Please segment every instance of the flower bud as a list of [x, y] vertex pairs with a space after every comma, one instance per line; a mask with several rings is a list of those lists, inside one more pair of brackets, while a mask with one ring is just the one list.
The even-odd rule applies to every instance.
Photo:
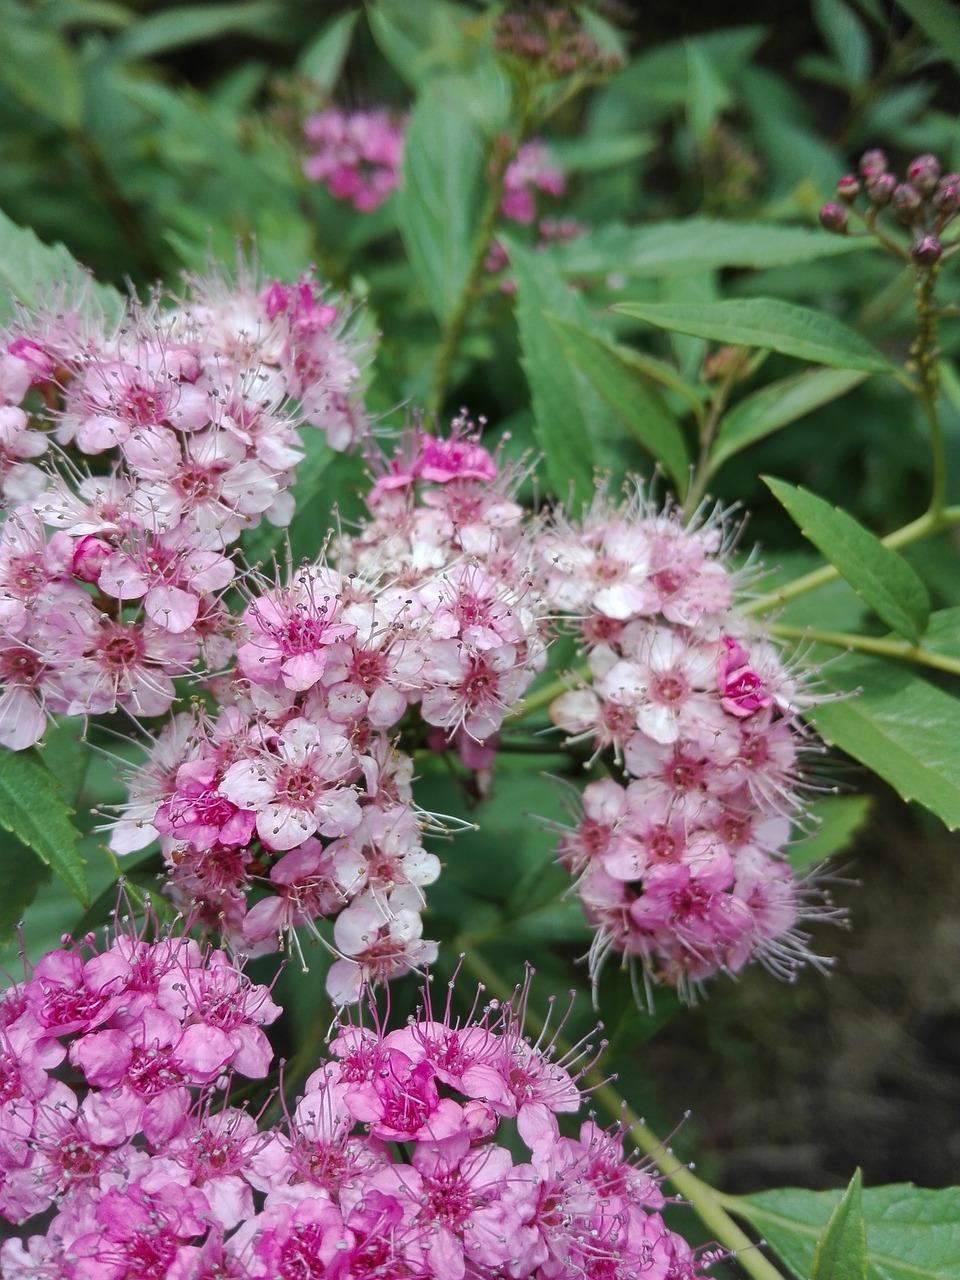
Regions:
[[922, 198], [918, 190], [908, 183], [901, 183], [895, 189], [892, 196], [892, 204], [899, 218], [908, 225], [916, 221], [919, 216], [922, 206]]
[[908, 166], [907, 175], [909, 182], [913, 184], [922, 195], [929, 195], [934, 189], [941, 174], [941, 166], [937, 157], [931, 154], [924, 154], [913, 160]]
[[878, 209], [884, 208], [889, 205], [897, 184], [895, 176], [891, 173], [884, 173], [867, 183], [867, 194], [873, 206]]
[[932, 206], [938, 213], [949, 216], [957, 212], [960, 207], [960, 183], [956, 180], [958, 175], [949, 175], [947, 179], [941, 179], [931, 199]]
[[820, 222], [824, 229], [837, 234], [843, 234], [847, 231], [848, 215], [846, 210], [842, 205], [832, 202], [824, 205], [820, 212]]
[[925, 235], [913, 246], [912, 257], [917, 264], [922, 267], [930, 267], [939, 262], [942, 254], [942, 246], [940, 240], [932, 235]]
[[847, 204], [852, 203], [860, 193], [860, 183], [855, 174], [847, 174], [840, 178], [836, 187], [836, 193], [838, 198], [843, 202]]
[[877, 178], [887, 170], [887, 159], [884, 152], [878, 149], [874, 149], [864, 153], [859, 163], [860, 173], [866, 181]]

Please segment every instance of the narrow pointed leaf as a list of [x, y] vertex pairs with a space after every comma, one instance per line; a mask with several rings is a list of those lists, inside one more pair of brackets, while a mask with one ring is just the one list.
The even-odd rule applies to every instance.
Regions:
[[830, 1217], [823, 1234], [817, 1244], [810, 1280], [866, 1280], [867, 1256], [867, 1237], [862, 1205], [862, 1176], [858, 1169]]
[[844, 511], [836, 508], [808, 491], [765, 476], [764, 481], [804, 533], [879, 617], [896, 632], [915, 644], [919, 642], [929, 620], [930, 604], [926, 589], [918, 575], [900, 555], [886, 547], [878, 539]]
[[948, 0], [897, 0], [899, 5], [933, 42], [937, 44], [956, 67], [960, 68], [960, 17], [955, 6]]
[[451, 77], [433, 81], [423, 92], [412, 114], [406, 136], [402, 187], [396, 196], [398, 221], [412, 269], [436, 318], [443, 324], [456, 308], [469, 273], [482, 190], [484, 157], [480, 139], [469, 117], [469, 102], [453, 90], [459, 81]]
[[573, 323], [548, 313], [547, 319], [554, 330], [566, 355], [587, 378], [603, 399], [625, 424], [644, 448], [662, 464], [682, 493], [688, 484], [690, 462], [685, 441], [679, 424], [659, 394], [628, 361], [629, 354]]
[[827, 743], [836, 746], [886, 780], [905, 800], [923, 804], [952, 830], [960, 827], [960, 754], [957, 749], [957, 727], [960, 723], [960, 701], [914, 674], [908, 666], [861, 655], [844, 657], [824, 666], [819, 679], [827, 690], [855, 695], [822, 705], [806, 716]]
[[691, 274], [730, 267], [758, 269], [790, 265], [863, 250], [865, 241], [826, 234], [820, 229], [763, 223], [726, 221], [704, 216], [634, 227], [618, 223], [607, 224], [545, 251], [545, 255], [562, 274], [579, 278], [601, 278], [613, 273], [633, 278], [651, 278]]
[[79, 833], [69, 820], [70, 810], [59, 794], [56, 778], [27, 753], [5, 750], [0, 753], [0, 825], [14, 835], [59, 876], [83, 905], [88, 905], [89, 897], [83, 862], [76, 850]]
[[[868, 1189], [862, 1193], [862, 1206], [868, 1241], [866, 1260], [866, 1280], [956, 1280], [957, 1260], [960, 1256], [960, 1187], [937, 1190], [921, 1189], [907, 1183]], [[817, 1243], [841, 1196], [835, 1192], [816, 1192], [786, 1188], [738, 1198], [734, 1211], [754, 1227], [798, 1277], [809, 1277], [814, 1261]]]
[[776, 299], [752, 298], [693, 304], [659, 303], [628, 303], [616, 305], [612, 310], [661, 328], [723, 343], [770, 350], [827, 366], [876, 372], [889, 372], [892, 367], [880, 352], [854, 331], [828, 315]]
[[316, 85], [328, 92], [332, 91], [340, 75], [349, 50], [352, 37], [359, 15], [359, 11], [342, 13], [325, 26], [321, 33], [305, 49], [298, 60], [298, 69]]
[[868, 375], [864, 371], [841, 369], [815, 369], [778, 381], [743, 399], [726, 414], [721, 422], [711, 457], [711, 470], [715, 471], [726, 461], [742, 449], [806, 415], [817, 408], [838, 398], [864, 381]]

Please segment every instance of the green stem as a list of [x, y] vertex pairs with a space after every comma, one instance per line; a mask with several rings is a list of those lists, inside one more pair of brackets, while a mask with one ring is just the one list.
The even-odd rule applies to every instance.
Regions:
[[911, 348], [907, 370], [916, 372], [918, 384], [917, 394], [929, 428], [932, 454], [933, 478], [929, 512], [936, 517], [943, 510], [946, 498], [946, 453], [937, 408], [939, 389], [938, 361], [939, 355], [937, 347], [939, 310], [934, 296], [939, 267], [934, 266], [919, 272], [915, 293], [918, 324], [917, 336]]
[[774, 624], [768, 628], [771, 634], [786, 639], [796, 639], [821, 643], [837, 648], [908, 661], [954, 674], [960, 674], [960, 659], [936, 653], [905, 641], [887, 637], [872, 637], [855, 634], [821, 630], [817, 628]]
[[[735, 1254], [737, 1263], [754, 1280], [784, 1280], [784, 1276], [762, 1253], [755, 1242], [740, 1227], [725, 1209], [724, 1204], [735, 1205], [735, 1200], [722, 1194], [696, 1176], [627, 1104], [609, 1080], [595, 1067], [582, 1076], [586, 1087], [616, 1122], [621, 1122], [638, 1148], [648, 1155], [681, 1196], [688, 1202], [720, 1244]], [[492, 967], [473, 949], [453, 944], [462, 952], [464, 965], [493, 996], [504, 1002], [511, 998], [512, 990]], [[544, 1020], [527, 1004], [524, 1024], [536, 1036], [544, 1030]], [[571, 1047], [557, 1035], [552, 1041], [556, 1054], [562, 1056]]]
[[528, 718], [533, 714], [549, 707], [554, 700], [574, 687], [577, 679], [586, 680], [589, 675], [589, 669], [585, 666], [571, 670], [566, 678], [555, 679], [532, 693], [524, 697], [518, 709], [508, 714], [506, 721], [518, 722]]
[[[801, 576], [776, 591], [760, 596], [741, 607], [740, 612], [744, 615], [762, 614], [783, 605], [820, 587], [831, 583], [840, 577], [839, 571], [831, 564]], [[930, 510], [920, 517], [881, 539], [883, 545], [892, 549], [897, 549], [938, 533], [960, 522], [960, 505], [943, 508], [937, 512]]]
[[699, 429], [699, 456], [689, 490], [684, 501], [682, 516], [685, 523], [689, 521], [701, 502], [712, 474], [710, 455], [714, 439], [731, 390], [736, 381], [745, 376], [745, 370], [738, 360], [735, 353], [731, 353], [730, 366], [713, 393], [706, 418], [701, 423]]

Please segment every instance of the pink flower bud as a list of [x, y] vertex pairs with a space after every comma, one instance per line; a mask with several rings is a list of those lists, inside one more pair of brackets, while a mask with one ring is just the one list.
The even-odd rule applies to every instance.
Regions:
[[839, 234], [845, 233], [847, 229], [848, 217], [846, 209], [840, 204], [833, 202], [824, 205], [820, 212], [820, 223], [828, 231]]
[[925, 235], [913, 246], [912, 257], [917, 264], [923, 267], [930, 267], [938, 263], [942, 255], [942, 246], [940, 240], [934, 235]]
[[929, 195], [934, 189], [941, 174], [941, 166], [937, 157], [931, 154], [925, 154], [918, 157], [910, 163], [907, 169], [908, 180], [924, 195]]
[[[942, 215], [948, 216], [956, 213], [960, 206], [960, 183], [946, 179], [942, 179], [932, 197], [931, 202], [934, 209]], [[957, 175], [949, 175], [950, 179], [955, 179]]]
[[922, 198], [918, 190], [908, 183], [898, 184], [893, 193], [892, 200], [893, 206], [898, 216], [905, 224], [909, 225], [916, 221], [922, 208]]
[[860, 161], [859, 166], [861, 175], [868, 181], [879, 176], [887, 170], [887, 159], [884, 152], [878, 149], [874, 149], [864, 153]]
[[877, 208], [883, 208], [889, 205], [897, 185], [895, 176], [890, 173], [884, 173], [867, 183], [867, 194], [872, 204]]
[[74, 546], [72, 569], [73, 574], [82, 581], [93, 584], [97, 583], [104, 563], [114, 550], [100, 539], [92, 535], [80, 537]]
[[860, 193], [861, 186], [859, 181], [855, 174], [848, 174], [841, 177], [838, 182], [836, 188], [837, 197], [844, 203], [848, 204], [853, 202]]

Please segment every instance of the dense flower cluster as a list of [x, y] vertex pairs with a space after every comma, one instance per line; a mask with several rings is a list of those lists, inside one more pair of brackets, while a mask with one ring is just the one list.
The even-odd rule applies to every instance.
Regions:
[[303, 422], [323, 429], [333, 447], [343, 449], [364, 434], [356, 345], [345, 330], [345, 315], [306, 277], [291, 288], [275, 282], [259, 292], [248, 281], [231, 290], [224, 284], [198, 286], [192, 298], [172, 311], [131, 306], [119, 324], [109, 328], [79, 308], [24, 321], [0, 337], [0, 482], [7, 514], [0, 536], [0, 745], [20, 750], [41, 739], [48, 714], [100, 715], [121, 707], [138, 717], [164, 714], [174, 702], [173, 679], [203, 664], [216, 670], [229, 658], [232, 643], [219, 597], [235, 576], [230, 545], [263, 518], [282, 527], [293, 513], [290, 485], [303, 454], [297, 428]]
[[386, 110], [347, 112], [337, 107], [331, 107], [307, 118], [302, 127], [313, 152], [303, 161], [303, 170], [309, 180], [323, 184], [336, 199], [350, 202], [358, 212], [367, 213], [377, 209], [399, 185], [404, 145], [404, 122], [395, 118]]
[[[623, 1132], [583, 1121], [575, 1138], [562, 1135], [557, 1117], [576, 1115], [583, 1101], [578, 1082], [593, 1053], [587, 1046], [558, 1058], [551, 1042], [524, 1036], [525, 993], [500, 1008], [495, 1002], [463, 1023], [426, 1005], [399, 1031], [342, 1021], [325, 1062], [311, 1075], [292, 1115], [281, 1127], [260, 1127], [246, 1109], [229, 1104], [232, 1076], [263, 1077], [271, 1057], [261, 1027], [280, 1013], [264, 988], [254, 986], [219, 952], [202, 952], [189, 940], [168, 937], [152, 944], [123, 934], [101, 952], [89, 945], [48, 953], [27, 980], [7, 990], [0, 1005], [0, 1214], [17, 1225], [55, 1209], [44, 1235], [8, 1240], [0, 1248], [4, 1280], [118, 1280], [155, 1275], [177, 1280], [405, 1277], [433, 1280], [510, 1276], [512, 1280], [697, 1280], [704, 1264], [659, 1216], [665, 1200], [651, 1173], [623, 1153]], [[69, 1064], [72, 1087], [59, 1078]]]
[[518, 700], [544, 662], [542, 609], [529, 596], [530, 535], [521, 533], [522, 509], [508, 497], [511, 480], [459, 419], [449, 440], [411, 430], [371, 491], [372, 518], [336, 548], [340, 568], [319, 563], [297, 567], [286, 583], [254, 592], [240, 622], [235, 671], [215, 684], [222, 708], [217, 717], [179, 715], [159, 737], [148, 761], [130, 780], [130, 802], [110, 841], [117, 854], [130, 853], [159, 836], [176, 901], [215, 925], [238, 951], [258, 955], [286, 937], [295, 948], [297, 927], [315, 933], [317, 920], [335, 917], [332, 943], [339, 957], [328, 974], [327, 989], [337, 1003], [356, 999], [362, 983], [376, 983], [436, 959], [436, 944], [422, 939], [423, 889], [439, 875], [440, 861], [421, 846], [428, 816], [415, 809], [411, 791], [412, 759], [394, 740], [400, 722], [412, 707], [445, 745], [452, 741], [475, 767], [490, 762], [505, 711]]
[[565, 177], [561, 169], [551, 163], [545, 145], [539, 140], [532, 140], [522, 145], [504, 173], [504, 192], [499, 211], [503, 216], [522, 225], [530, 225], [536, 217], [536, 193], [540, 191], [555, 197], [561, 197], [566, 189]]
[[797, 711], [813, 699], [771, 643], [753, 632], [733, 608], [736, 578], [726, 563], [726, 538], [721, 516], [684, 526], [677, 511], [656, 509], [639, 490], [620, 507], [601, 494], [580, 524], [559, 515], [537, 545], [545, 593], [554, 609], [574, 617], [587, 656], [585, 681], [552, 702], [551, 719], [574, 740], [590, 740], [597, 754], [609, 749], [626, 774], [626, 785], [609, 778], [587, 785], [580, 820], [561, 842], [561, 858], [576, 878], [577, 891], [597, 931], [590, 956], [593, 979], [611, 951], [641, 962], [645, 980], [667, 982], [689, 996], [701, 980], [719, 971], [735, 972], [755, 957], [786, 978], [809, 956], [797, 921], [819, 911], [783, 856], [794, 819], [803, 813], [797, 756], [807, 739]]

